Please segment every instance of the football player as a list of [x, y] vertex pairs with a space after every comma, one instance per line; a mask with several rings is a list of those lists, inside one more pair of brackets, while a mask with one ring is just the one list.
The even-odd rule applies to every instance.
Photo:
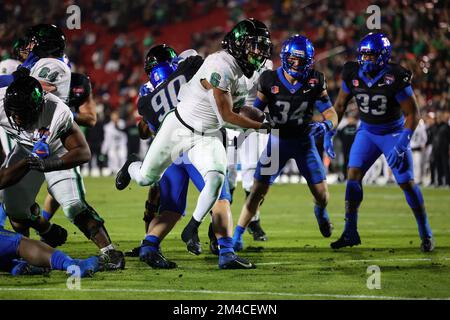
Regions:
[[[45, 210], [49, 216], [57, 210], [59, 202], [67, 218], [78, 227], [88, 239], [92, 240], [100, 250], [102, 258], [106, 263], [102, 264], [108, 269], [123, 269], [125, 264], [123, 252], [115, 249], [104, 225], [104, 221], [98, 214], [85, 200], [84, 184], [78, 167], [68, 170], [62, 170], [59, 174], [58, 187], [49, 189], [52, 196], [57, 202], [53, 201], [48, 197]], [[61, 29], [54, 25], [46, 24], [39, 24], [28, 29], [26, 33], [26, 48], [29, 53], [27, 59], [13, 74], [14, 79], [26, 76], [28, 68], [32, 63], [29, 73], [38, 80], [45, 91], [51, 92], [66, 103], [69, 97], [71, 77], [71, 72], [63, 58], [63, 51], [65, 47], [65, 36]], [[68, 233], [61, 227], [60, 238], [51, 244], [60, 245], [64, 243]], [[14, 227], [25, 231], [27, 226], [21, 226], [17, 222]], [[72, 117], [78, 118], [80, 113], [72, 112]], [[90, 99], [89, 108], [92, 113], [92, 99]], [[87, 123], [93, 119], [84, 119]], [[35, 208], [40, 208], [36, 203]], [[31, 62], [27, 66], [27, 60]]]
[[183, 153], [187, 151], [190, 161], [199, 170], [205, 181], [205, 185], [200, 194], [193, 214], [193, 218], [183, 232], [186, 239], [194, 239], [199, 225], [204, 216], [208, 213], [218, 198], [225, 179], [227, 160], [220, 130], [226, 122], [243, 128], [264, 129], [269, 129], [271, 124], [258, 122], [233, 112], [233, 107], [238, 107], [244, 105], [246, 92], [239, 91], [239, 79], [244, 76], [250, 78], [255, 70], [259, 70], [264, 63], [266, 59], [270, 57], [271, 47], [270, 35], [268, 29], [262, 22], [252, 19], [248, 19], [238, 23], [225, 37], [224, 46], [225, 50], [213, 54], [207, 57], [202, 65], [192, 79], [182, 86], [178, 97], [179, 105], [165, 117], [149, 149], [143, 162], [127, 162], [116, 179], [116, 185], [118, 189], [124, 189], [129, 183], [132, 177], [139, 185], [151, 185], [159, 181], [166, 168]]
[[[328, 96], [326, 88], [326, 82], [323, 74], [313, 69], [314, 57], [314, 48], [309, 39], [300, 35], [295, 35], [284, 41], [280, 54], [282, 66], [275, 70], [268, 70], [262, 73], [259, 79], [258, 91], [254, 106], [261, 110], [268, 106], [270, 116], [277, 130], [271, 132], [266, 149], [262, 154], [258, 162], [254, 177], [255, 181], [244, 205], [233, 236], [234, 249], [242, 251], [243, 245], [242, 236], [246, 228], [257, 211], [269, 189], [289, 159], [294, 158], [302, 174], [306, 180], [315, 200], [314, 212], [318, 222], [320, 231], [324, 237], [330, 237], [332, 228], [326, 208], [329, 197], [324, 166], [317, 150], [314, 139], [331, 131], [337, 126], [337, 116]], [[324, 122], [312, 122], [314, 108], [317, 108], [324, 118]]]
[[[202, 176], [190, 162], [185, 154], [168, 168], [164, 173], [157, 187], [160, 192], [159, 205], [159, 215], [153, 215], [139, 253], [140, 259], [155, 268], [172, 268], [177, 267], [175, 263], [167, 260], [162, 254], [160, 248], [160, 243], [175, 225], [181, 216], [185, 214], [187, 191], [190, 178], [198, 189], [203, 190], [205, 183]], [[151, 132], [156, 132], [160, 126], [166, 112], [175, 108], [178, 103], [176, 97], [182, 84], [190, 80], [202, 65], [203, 59], [190, 50], [191, 56], [186, 57], [184, 52], [179, 57], [173, 58], [168, 61], [155, 62], [150, 69], [149, 75], [153, 91], [140, 98], [138, 102], [139, 111]], [[213, 208], [213, 219], [218, 241], [221, 245], [219, 259], [219, 269], [254, 268], [253, 264], [235, 255], [231, 245], [231, 228], [229, 224], [231, 220], [230, 202], [231, 198], [226, 182], [221, 191], [219, 199]], [[189, 251], [195, 254], [201, 254], [200, 242], [197, 238], [196, 243], [187, 243]], [[156, 47], [171, 50], [169, 46], [163, 45]], [[173, 60], [177, 61], [175, 66]], [[161, 104], [165, 104], [164, 108]]]
[[420, 119], [417, 103], [411, 85], [411, 72], [396, 63], [389, 63], [392, 48], [388, 37], [382, 33], [370, 33], [361, 40], [358, 49], [358, 62], [347, 62], [344, 66], [342, 75], [343, 81], [335, 105], [340, 120], [350, 99], [354, 96], [358, 106], [361, 123], [350, 151], [345, 201], [346, 207], [346, 221], [344, 231], [340, 238], [331, 244], [332, 248], [336, 249], [348, 246], [360, 245], [361, 241], [357, 229], [358, 208], [363, 199], [362, 179], [367, 171], [381, 154], [384, 154], [397, 182], [404, 193], [408, 204], [412, 210], [417, 221], [421, 243], [421, 248], [425, 253], [434, 250], [434, 242], [432, 232], [429, 225], [423, 197], [419, 187], [414, 183], [413, 166], [411, 150], [409, 145], [411, 137]]
[[[83, 260], [73, 259], [64, 253], [51, 247], [43, 242], [30, 239], [20, 234], [9, 231], [0, 226], [0, 270], [8, 272], [15, 276], [22, 275], [30, 275], [46, 273], [48, 268], [65, 271], [71, 266], [75, 265], [80, 267], [80, 277], [90, 276], [100, 269], [98, 258], [94, 256]], [[30, 170], [31, 163], [24, 158], [7, 167], [0, 168], [0, 189], [6, 188], [19, 182]]]

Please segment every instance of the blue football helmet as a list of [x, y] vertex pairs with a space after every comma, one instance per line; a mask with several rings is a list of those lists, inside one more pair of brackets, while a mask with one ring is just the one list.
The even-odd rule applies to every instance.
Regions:
[[[363, 72], [367, 73], [374, 72], [378, 72], [384, 68], [387, 64], [390, 58], [391, 54], [392, 47], [390, 42], [386, 35], [382, 33], [369, 33], [362, 39], [358, 47], [358, 62], [360, 65]], [[367, 60], [363, 60], [363, 55], [372, 55], [375, 57], [375, 61]]]
[[177, 68], [177, 55], [174, 49], [169, 46], [165, 44], [161, 44], [152, 47], [148, 52], [145, 59], [144, 65], [144, 69], [147, 75], [148, 75], [153, 86], [155, 88], [161, 83], [165, 81]]
[[[314, 62], [314, 48], [310, 40], [302, 35], [294, 35], [284, 41], [282, 46], [280, 55], [282, 63], [283, 70], [296, 79], [301, 81], [307, 78], [313, 66]], [[300, 58], [301, 62], [297, 69], [292, 69], [292, 63], [289, 62], [289, 57], [293, 57]]]

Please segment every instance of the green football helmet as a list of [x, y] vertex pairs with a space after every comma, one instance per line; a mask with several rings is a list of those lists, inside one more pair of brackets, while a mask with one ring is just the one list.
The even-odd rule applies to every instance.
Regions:
[[264, 65], [265, 61], [271, 57], [272, 49], [272, 45], [269, 31], [265, 24], [253, 18], [249, 18], [238, 23], [233, 28], [224, 38], [222, 42], [222, 47], [228, 51], [236, 60], [238, 64], [247, 78], [252, 76], [254, 71], [258, 71]]

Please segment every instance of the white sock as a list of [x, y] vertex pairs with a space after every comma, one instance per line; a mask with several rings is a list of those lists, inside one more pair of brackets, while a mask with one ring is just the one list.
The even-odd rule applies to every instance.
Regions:
[[214, 171], [209, 171], [205, 176], [205, 185], [200, 194], [198, 198], [197, 204], [193, 214], [193, 218], [198, 222], [201, 222], [203, 219], [209, 212], [217, 200], [220, 194], [221, 189], [224, 181], [224, 175], [218, 172]]
[[257, 221], [259, 221], [260, 217], [260, 214], [259, 209], [256, 214], [251, 220], [252, 222]]
[[137, 161], [131, 163], [128, 168], [128, 174], [129, 172], [131, 178], [138, 184], [141, 186], [147, 186], [151, 184], [149, 180], [145, 177], [142, 176], [140, 172], [140, 168], [142, 164], [142, 162], [141, 161]]
[[105, 247], [100, 249], [100, 251], [103, 255], [104, 254], [108, 251], [110, 250], [114, 250], [116, 248], [111, 244]]

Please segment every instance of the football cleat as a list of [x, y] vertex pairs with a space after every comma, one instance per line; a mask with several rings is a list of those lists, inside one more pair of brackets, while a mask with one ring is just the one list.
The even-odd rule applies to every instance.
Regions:
[[12, 267], [11, 273], [13, 276], [30, 275], [42, 275], [50, 273], [50, 269], [48, 268], [34, 266], [23, 260], [16, 260], [16, 262], [17, 262], [13, 268]]
[[141, 261], [145, 262], [151, 267], [157, 269], [172, 269], [177, 267], [177, 263], [167, 260], [164, 256], [160, 250], [154, 251], [156, 250], [150, 250], [151, 246], [142, 246], [140, 252], [139, 256]]
[[130, 250], [125, 252], [125, 256], [128, 257], [139, 257], [139, 253], [140, 253], [141, 246], [137, 246], [139, 247], [136, 247]]
[[187, 250], [191, 253], [195, 255], [200, 255], [202, 252], [201, 244], [198, 235], [198, 230], [197, 228], [193, 228], [188, 225], [184, 229], [181, 236], [182, 240], [186, 243]]
[[98, 256], [93, 256], [86, 259], [81, 260], [77, 259], [74, 260], [74, 264], [78, 266], [80, 269], [80, 277], [92, 277], [94, 273], [95, 273], [101, 269], [101, 262]]
[[254, 264], [243, 258], [239, 257], [234, 253], [230, 252], [226, 253], [219, 256], [219, 269], [253, 269], [257, 267]]
[[56, 224], [51, 224], [50, 230], [43, 234], [39, 234], [42, 242], [43, 242], [54, 248], [60, 246], [66, 242], [68, 234], [66, 229]]
[[435, 242], [433, 238], [427, 237], [423, 239], [420, 247], [423, 252], [431, 252], [434, 250], [435, 246]]
[[260, 224], [260, 220], [256, 220], [258, 221], [251, 221], [248, 226], [247, 229], [249, 233], [253, 235], [253, 239], [256, 241], [267, 241], [268, 239]]
[[210, 250], [211, 253], [215, 255], [219, 255], [219, 248], [218, 241], [213, 230], [213, 228], [212, 223], [210, 223], [208, 231], [208, 235], [210, 242], [209, 246]]
[[361, 244], [361, 241], [358, 233], [351, 237], [348, 237], [344, 232], [339, 239], [337, 241], [333, 242], [330, 244], [331, 248], [335, 249], [339, 249], [345, 247], [352, 247]]
[[326, 238], [330, 237], [334, 228], [333, 224], [330, 221], [326, 220], [319, 224], [319, 228], [322, 235]]
[[123, 252], [122, 252], [118, 250], [113, 249], [109, 250], [104, 253], [100, 254], [99, 258], [100, 262], [100, 271], [109, 271], [123, 269], [125, 268], [125, 260]]
[[116, 177], [115, 182], [116, 189], [121, 190], [125, 189], [129, 184], [131, 180], [131, 178], [128, 172], [128, 169], [131, 163], [134, 162], [139, 161], [139, 157], [135, 154], [131, 154], [128, 158], [127, 160], [121, 168], [117, 173]]

